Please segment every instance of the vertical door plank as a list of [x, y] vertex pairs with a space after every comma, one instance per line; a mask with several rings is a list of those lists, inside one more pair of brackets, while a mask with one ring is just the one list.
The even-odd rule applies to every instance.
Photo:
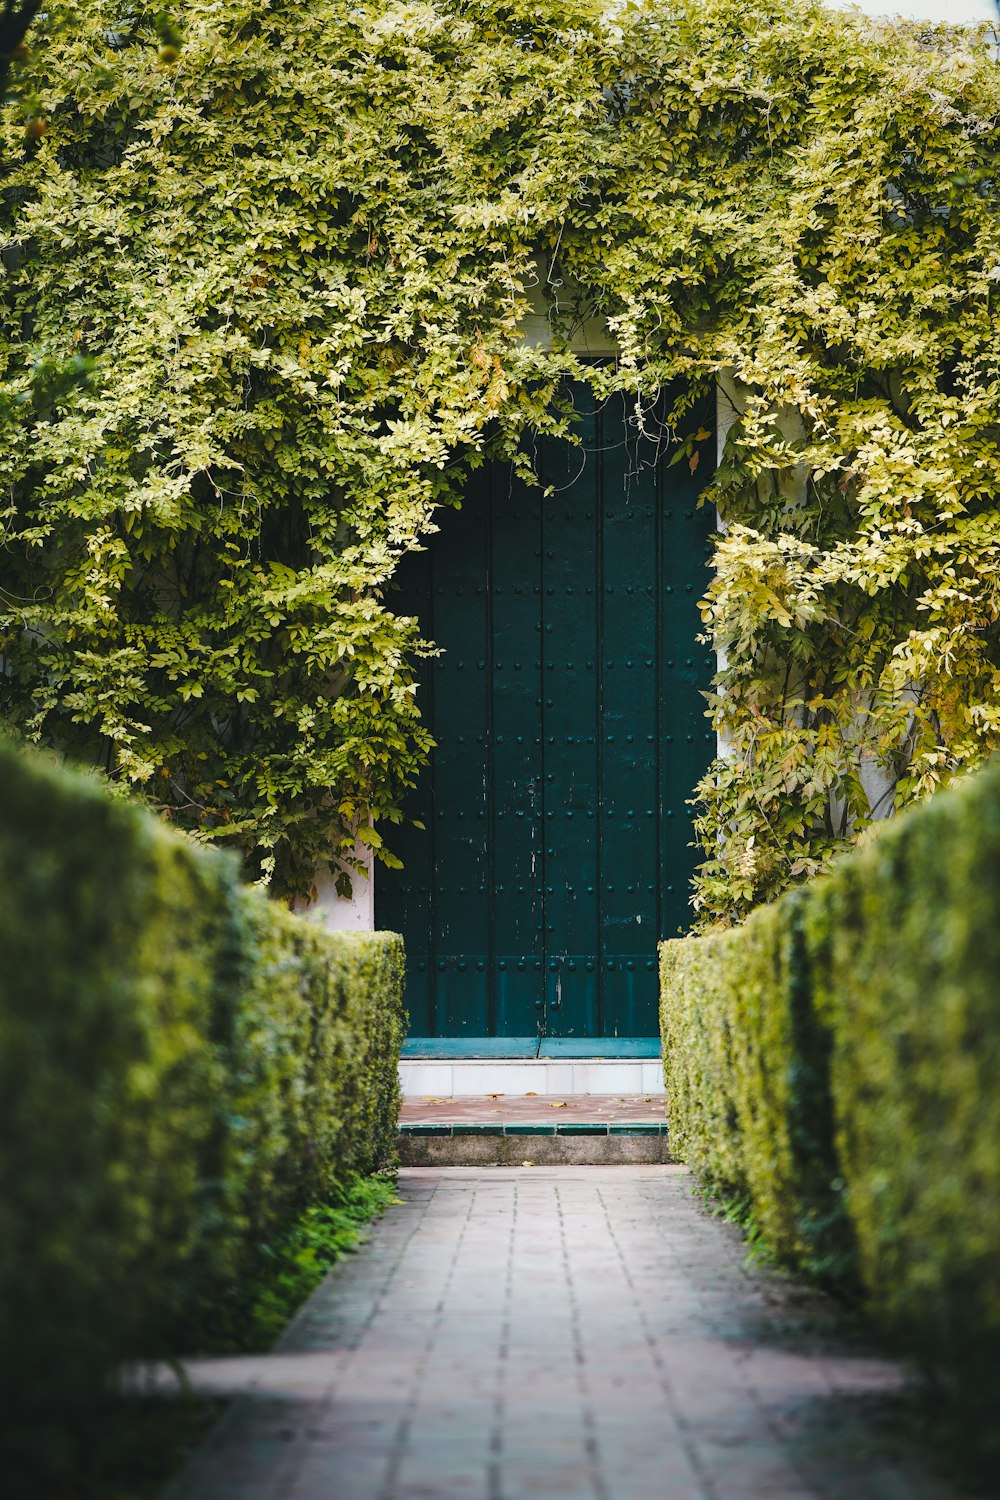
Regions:
[[596, 943], [599, 875], [597, 745], [598, 666], [596, 537], [601, 462], [593, 397], [585, 387], [575, 386], [581, 445], [546, 443], [544, 453], [544, 478], [554, 491], [544, 502], [542, 530], [543, 574], [542, 613], [545, 905], [547, 986], [546, 1015], [548, 1035], [599, 1036], [600, 1032]]
[[492, 615], [492, 751], [489, 768], [492, 787], [493, 1025], [496, 1035], [527, 1036], [535, 1034], [542, 1016], [544, 933], [542, 890], [541, 803], [542, 762], [540, 713], [541, 490], [518, 481], [509, 467], [498, 465], [491, 470], [490, 589]]
[[444, 517], [436, 543], [433, 608], [436, 643], [443, 649], [432, 665], [434, 712], [433, 732], [438, 743], [433, 760], [434, 833], [432, 878], [435, 896], [437, 1024], [441, 1035], [488, 1035], [490, 927], [488, 792], [484, 767], [489, 724], [489, 603], [487, 583], [488, 504], [482, 483], [471, 483], [461, 511]]
[[[435, 894], [430, 872], [434, 865], [433, 768], [425, 765], [405, 804], [406, 823], [382, 831], [384, 839], [403, 862], [403, 870], [393, 872], [377, 865], [374, 875], [378, 927], [404, 934], [406, 949], [405, 1001], [412, 1033], [420, 1037], [437, 1035], [434, 982], [435, 962]], [[389, 590], [388, 603], [397, 615], [416, 616], [423, 638], [436, 638], [432, 611], [434, 550], [411, 554], [402, 560]], [[425, 662], [417, 690], [417, 701], [424, 723], [434, 726], [433, 677]], [[414, 827], [411, 819], [424, 824], [423, 830]]]
[[[661, 613], [660, 712], [659, 740], [661, 748], [660, 783], [661, 817], [659, 887], [660, 905], [659, 936], [674, 937], [691, 925], [690, 881], [699, 857], [692, 845], [692, 810], [687, 801], [711, 761], [715, 737], [705, 716], [708, 707], [704, 694], [710, 683], [715, 661], [710, 649], [696, 641], [703, 628], [697, 604], [707, 586], [711, 536], [715, 527], [714, 511], [697, 505], [698, 494], [707, 480], [714, 444], [714, 435], [707, 440], [696, 472], [685, 463], [659, 470]], [[713, 419], [706, 414], [703, 419], [706, 429], [714, 426]]]
[[604, 1029], [606, 1035], [652, 1035], [657, 1031], [657, 989], [656, 976], [658, 832], [657, 655], [657, 588], [655, 443], [645, 439], [622, 398], [616, 398], [605, 413], [601, 533], [604, 579], [602, 598], [602, 805], [601, 809], [602, 881], [601, 958], [604, 989]]

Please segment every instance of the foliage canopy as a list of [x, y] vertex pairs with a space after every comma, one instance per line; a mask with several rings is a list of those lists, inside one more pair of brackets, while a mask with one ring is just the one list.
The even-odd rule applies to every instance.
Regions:
[[[307, 7], [247, 0], [191, 0], [176, 17], [177, 45], [162, 46], [153, 6], [94, 0], [36, 45], [24, 86], [49, 129], [25, 139], [25, 103], [6, 110], [2, 362], [3, 712], [23, 733], [95, 762], [202, 836], [236, 843], [278, 890], [304, 890], [324, 857], [350, 870], [356, 825], [377, 854], [429, 744], [415, 705], [416, 621], [394, 617], [387, 589], [399, 554], [427, 540], [438, 507], [459, 500], [467, 470], [490, 454], [515, 455], [526, 430], [566, 430], [558, 387], [567, 373], [633, 392], [640, 412], [676, 377], [704, 390], [723, 372], [740, 408], [707, 498], [726, 520], [704, 614], [725, 659], [711, 708], [730, 748], [700, 787], [699, 833], [708, 854], [696, 898], [706, 914], [737, 912], [823, 863], [871, 814], [865, 765], [882, 765], [900, 805], [988, 754], [998, 736], [997, 310], [1000, 273], [996, 187], [1000, 71], [974, 34], [871, 21], [804, 1], [654, 0], [613, 10], [572, 0], [319, 0]], [[582, 313], [605, 316], [622, 352], [613, 369], [582, 366], [568, 340]], [[529, 347], [517, 330], [539, 281], [551, 302], [552, 346]], [[84, 389], [56, 377], [81, 356], [97, 363]]]

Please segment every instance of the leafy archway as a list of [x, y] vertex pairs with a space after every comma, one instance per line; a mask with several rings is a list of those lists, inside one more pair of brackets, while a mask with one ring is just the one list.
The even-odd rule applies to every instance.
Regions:
[[[735, 406], [722, 463], [705, 496], [727, 522], [704, 615], [725, 657], [713, 710], [729, 746], [700, 789], [701, 911], [729, 916], [815, 869], [869, 818], [872, 765], [901, 804], [989, 754], [997, 739], [999, 247], [996, 184], [1000, 70], [973, 34], [876, 23], [807, 3], [659, 0], [614, 11], [566, 0], [429, 4], [192, 0], [175, 19], [178, 46], [163, 47], [153, 7], [98, 0], [35, 43], [20, 102], [5, 111], [3, 403], [3, 715], [22, 733], [94, 762], [202, 836], [236, 844], [279, 891], [304, 890], [329, 850], [349, 870], [355, 829], [391, 860], [391, 826], [428, 744], [414, 704], [415, 621], [395, 619], [382, 597], [400, 553], [419, 544], [487, 452], [517, 453], [524, 430], [566, 428], [556, 393], [566, 373], [632, 392], [641, 410], [675, 378], [703, 391], [721, 376]], [[582, 367], [569, 348], [574, 318], [605, 317], [621, 351], [613, 369]], [[552, 311], [549, 345], [526, 344], [518, 330], [539, 281]], [[60, 382], [57, 372], [82, 354], [97, 362], [83, 390]], [[675, 411], [689, 463], [701, 461], [700, 430]]]

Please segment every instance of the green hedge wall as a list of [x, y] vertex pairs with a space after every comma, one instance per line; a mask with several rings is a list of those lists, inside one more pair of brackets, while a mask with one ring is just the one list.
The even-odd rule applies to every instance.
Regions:
[[401, 940], [393, 934], [327, 934], [240, 885], [235, 861], [193, 845], [132, 804], [110, 800], [94, 781], [0, 745], [0, 1383], [0, 1400], [19, 1408], [35, 1397], [50, 1404], [88, 1392], [126, 1356], [177, 1351], [179, 1341], [196, 1336], [198, 1313], [237, 1281], [267, 1238], [350, 1171], [370, 1171], [392, 1158], [398, 1098], [397, 1063], [403, 1033]]
[[672, 1135], [676, 1152], [712, 1185], [747, 1194], [763, 1236], [780, 1258], [843, 1288], [858, 1279], [883, 1326], [950, 1389], [978, 1438], [1000, 1443], [993, 1418], [1000, 1385], [1000, 768], [995, 765], [880, 829], [867, 846], [843, 858], [830, 874], [755, 913], [738, 929], [664, 943], [661, 953], [664, 1056]]

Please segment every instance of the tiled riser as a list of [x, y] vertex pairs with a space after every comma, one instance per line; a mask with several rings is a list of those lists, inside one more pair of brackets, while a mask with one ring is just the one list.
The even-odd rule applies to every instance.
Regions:
[[560, 1062], [538, 1061], [405, 1061], [399, 1066], [403, 1096], [424, 1097], [481, 1096], [494, 1093], [509, 1096], [536, 1094], [540, 1096], [593, 1094], [598, 1095], [662, 1095], [664, 1091], [662, 1064], [657, 1061]]

